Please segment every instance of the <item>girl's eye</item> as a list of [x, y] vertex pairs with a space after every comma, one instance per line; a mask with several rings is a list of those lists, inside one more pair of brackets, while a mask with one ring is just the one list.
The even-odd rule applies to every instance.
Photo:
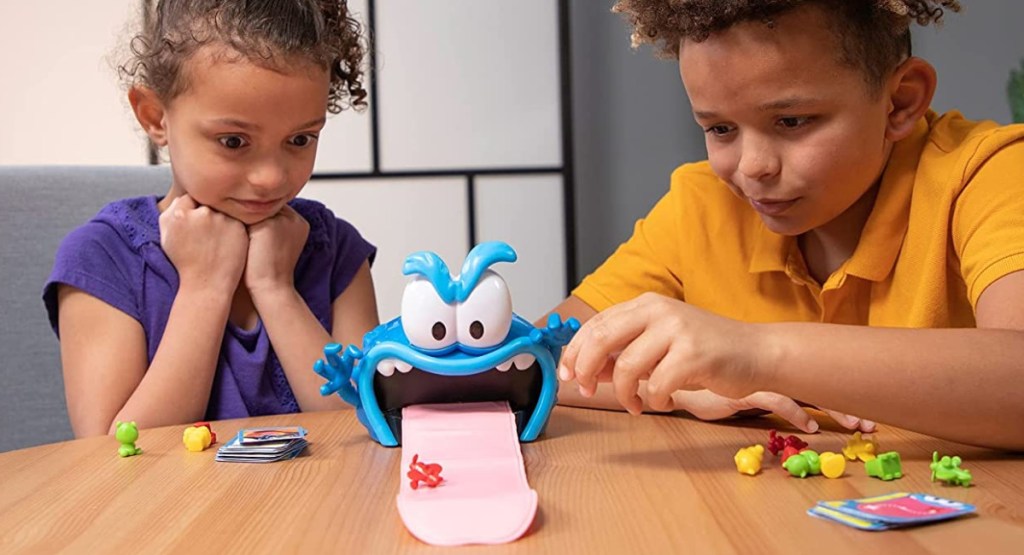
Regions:
[[223, 146], [229, 149], [239, 149], [248, 144], [246, 140], [242, 137], [237, 135], [231, 135], [222, 137], [218, 138], [218, 140]]
[[298, 135], [292, 138], [291, 142], [293, 146], [302, 147], [306, 146], [310, 144], [317, 139], [317, 135], [307, 134], [301, 134], [303, 135]]

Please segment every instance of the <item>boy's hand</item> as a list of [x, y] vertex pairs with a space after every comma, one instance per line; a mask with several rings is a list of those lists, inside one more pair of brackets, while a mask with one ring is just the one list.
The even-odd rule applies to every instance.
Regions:
[[618, 402], [632, 414], [640, 414], [644, 405], [638, 393], [641, 380], [647, 379], [646, 401], [656, 410], [672, 410], [672, 393], [677, 391], [706, 389], [731, 399], [741, 399], [762, 389], [761, 385], [768, 382], [758, 364], [759, 347], [753, 326], [718, 316], [679, 301], [651, 293], [646, 293], [633, 300], [611, 307], [588, 320], [564, 350], [558, 374], [562, 380], [577, 379], [582, 396], [592, 396], [598, 381], [612, 381]]
[[294, 288], [294, 273], [296, 264], [306, 242], [309, 231], [309, 223], [291, 207], [286, 204], [277, 214], [261, 222], [248, 226], [249, 240], [248, 259], [246, 263], [244, 277], [246, 286], [254, 297], [264, 291], [285, 288]]
[[200, 206], [187, 194], [174, 199], [159, 218], [161, 248], [178, 271], [181, 287], [208, 287], [230, 295], [238, 285], [245, 267], [249, 241], [244, 224], [230, 217], [204, 206]]
[[[693, 391], [680, 390], [673, 393], [671, 397], [674, 410], [683, 410], [702, 420], [719, 420], [733, 416], [740, 412], [750, 410], [761, 410], [776, 414], [805, 433], [815, 433], [820, 426], [803, 407], [791, 398], [773, 392], [757, 392], [740, 399], [730, 399], [707, 390]], [[843, 427], [851, 430], [869, 433], [875, 431], [875, 423], [825, 409], [821, 409]]]

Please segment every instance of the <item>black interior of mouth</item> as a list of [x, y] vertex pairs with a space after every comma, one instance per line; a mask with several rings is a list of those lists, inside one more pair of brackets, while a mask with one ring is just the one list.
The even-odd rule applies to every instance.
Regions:
[[396, 370], [392, 376], [385, 377], [375, 371], [374, 386], [377, 399], [386, 421], [397, 439], [401, 444], [401, 412], [404, 407], [412, 405], [496, 401], [508, 401], [516, 421], [517, 429], [521, 433], [538, 401], [542, 387], [542, 373], [536, 360], [531, 367], [525, 370], [518, 370], [514, 366], [507, 371], [501, 372], [495, 369], [470, 376], [442, 376], [413, 368], [410, 372], [402, 373]]

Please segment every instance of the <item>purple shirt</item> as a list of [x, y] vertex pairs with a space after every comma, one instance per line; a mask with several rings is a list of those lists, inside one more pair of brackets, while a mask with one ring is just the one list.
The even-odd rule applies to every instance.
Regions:
[[[161, 341], [179, 284], [178, 273], [160, 246], [158, 198], [153, 196], [120, 200], [107, 205], [91, 220], [65, 237], [57, 251], [54, 266], [42, 293], [52, 328], [57, 332], [57, 284], [66, 284], [86, 292], [132, 317], [141, 324], [146, 335], [148, 359], [151, 363]], [[209, 420], [298, 412], [299, 406], [272, 347], [261, 319], [253, 330], [243, 330], [228, 321], [225, 329], [206, 416]], [[338, 218], [326, 207], [315, 201], [296, 199], [289, 204], [310, 224], [309, 236], [295, 268], [295, 287], [315, 316], [329, 333], [332, 328], [332, 303], [347, 287], [364, 261], [373, 259], [375, 250], [352, 225]]]

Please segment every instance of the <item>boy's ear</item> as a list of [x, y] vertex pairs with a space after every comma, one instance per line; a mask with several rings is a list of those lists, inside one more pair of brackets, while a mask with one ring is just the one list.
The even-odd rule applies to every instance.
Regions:
[[887, 91], [890, 103], [886, 132], [886, 138], [894, 142], [901, 140], [910, 134], [919, 119], [925, 115], [930, 106], [937, 84], [936, 72], [933, 66], [921, 58], [911, 57], [898, 66], [888, 82]]
[[137, 85], [131, 87], [128, 92], [128, 99], [138, 122], [154, 144], [159, 147], [164, 147], [167, 143], [164, 105], [155, 91], [145, 86]]

